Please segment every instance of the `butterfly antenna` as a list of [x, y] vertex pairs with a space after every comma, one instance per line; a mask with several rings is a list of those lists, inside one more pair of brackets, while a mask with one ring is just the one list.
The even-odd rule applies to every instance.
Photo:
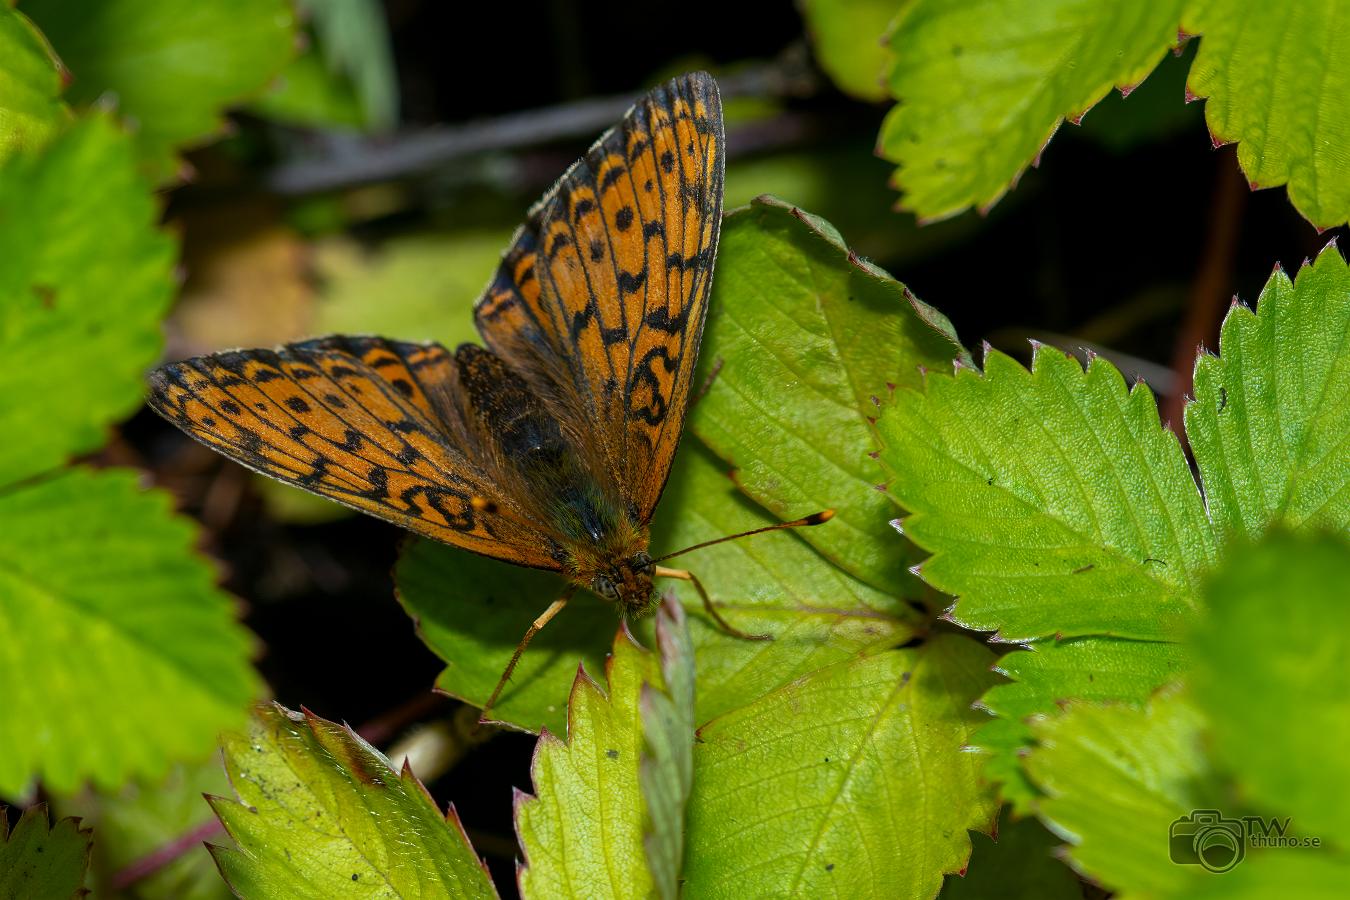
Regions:
[[834, 515], [834, 510], [827, 509], [793, 521], [766, 526], [700, 543], [685, 548], [665, 555], [653, 560], [653, 562], [662, 562], [683, 555], [692, 551], [701, 549], [714, 545], [743, 538], [770, 531], [820, 525], [832, 519]]

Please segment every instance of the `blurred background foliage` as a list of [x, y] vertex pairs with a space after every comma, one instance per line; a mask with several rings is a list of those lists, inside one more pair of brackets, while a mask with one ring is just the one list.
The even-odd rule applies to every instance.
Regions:
[[[182, 4], [163, 0], [24, 0], [15, 11], [0, 5], [0, 157], [46, 146], [75, 119], [103, 118], [125, 127], [134, 167], [177, 245], [178, 298], [164, 323], [165, 346], [158, 355], [141, 335], [136, 366], [237, 346], [262, 346], [333, 331], [450, 343], [474, 339], [469, 311], [526, 208], [644, 88], [677, 72], [706, 66], [724, 85], [728, 132], [727, 209], [768, 192], [830, 220], [851, 245], [949, 315], [968, 347], [982, 341], [1026, 359], [1028, 337], [1095, 348], [1169, 398], [1179, 397], [1178, 347], [1214, 341], [1226, 297], [1254, 298], [1276, 260], [1292, 271], [1327, 242], [1277, 191], [1249, 192], [1231, 148], [1212, 148], [1199, 104], [1182, 103], [1193, 49], [1171, 56], [1126, 99], [1113, 92], [1077, 126], [1064, 126], [1014, 190], [985, 215], [971, 211], [928, 226], [897, 210], [891, 164], [873, 154], [890, 101], [881, 76], [897, 51], [883, 43], [896, 0], [841, 4], [818, 1], [688, 2], [658, 15], [646, 4], [560, 0], [465, 7], [428, 0], [243, 0]], [[201, 528], [196, 543], [211, 557], [259, 644], [257, 665], [272, 696], [354, 724], [378, 744], [428, 716], [441, 718], [459, 763], [429, 783], [436, 797], [454, 797], [468, 831], [497, 873], [509, 873], [515, 853], [507, 791], [525, 780], [533, 741], [508, 733], [479, 752], [444, 700], [424, 698], [440, 667], [392, 596], [389, 577], [400, 537], [396, 529], [252, 475], [187, 439], [146, 411], [114, 403], [89, 428], [108, 441], [83, 439], [60, 449], [95, 468], [126, 465], [149, 474]], [[224, 791], [217, 765], [193, 763], [158, 787], [129, 786], [114, 804], [100, 794], [51, 796], [60, 811], [88, 815], [101, 827], [94, 865], [101, 884], [157, 846], [213, 828], [198, 793]], [[144, 896], [223, 896], [205, 854], [189, 854], [136, 887]], [[49, 381], [34, 389], [59, 406], [66, 384]], [[20, 334], [19, 313], [5, 309], [0, 336]], [[9, 800], [34, 799], [30, 789], [4, 784]], [[78, 356], [65, 374], [81, 375]]]

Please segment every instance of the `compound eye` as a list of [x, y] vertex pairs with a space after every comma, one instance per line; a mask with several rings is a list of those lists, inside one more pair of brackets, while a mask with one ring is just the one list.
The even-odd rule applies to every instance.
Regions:
[[634, 570], [642, 574], [650, 576], [654, 573], [655, 565], [648, 553], [644, 551], [640, 551], [631, 558], [631, 563]]
[[613, 580], [609, 576], [602, 574], [598, 574], [593, 580], [591, 585], [595, 592], [604, 599], [616, 602], [619, 598], [618, 590]]

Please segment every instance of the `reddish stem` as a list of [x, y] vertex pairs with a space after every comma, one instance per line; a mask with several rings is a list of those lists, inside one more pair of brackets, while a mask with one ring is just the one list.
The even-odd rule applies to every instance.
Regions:
[[1241, 229], [1241, 220], [1249, 189], [1230, 149], [1219, 164], [1209, 217], [1206, 242], [1198, 270], [1189, 292], [1186, 314], [1173, 350], [1172, 367], [1176, 375], [1174, 389], [1163, 401], [1162, 416], [1185, 446], [1183, 416], [1186, 398], [1193, 391], [1193, 374], [1198, 348], [1203, 345], [1215, 350], [1224, 307], [1231, 295], [1234, 262]]
[[111, 886], [114, 891], [122, 891], [139, 881], [152, 875], [204, 841], [223, 833], [223, 827], [219, 821], [214, 818], [206, 822], [126, 866], [113, 876]]

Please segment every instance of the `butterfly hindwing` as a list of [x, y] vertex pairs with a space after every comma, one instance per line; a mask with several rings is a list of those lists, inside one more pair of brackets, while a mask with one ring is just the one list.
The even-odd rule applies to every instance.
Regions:
[[333, 337], [270, 350], [237, 351], [196, 358], [162, 367], [151, 375], [151, 405], [192, 436], [247, 467], [386, 520], [427, 537], [521, 565], [557, 570], [550, 539], [517, 517], [508, 520], [471, 502], [475, 496], [511, 508], [494, 484], [447, 437], [444, 385], [449, 385], [453, 357], [438, 344], [411, 344], [380, 339]]
[[724, 144], [720, 102], [715, 82], [706, 74], [695, 72], [650, 92], [570, 170], [532, 211], [475, 312], [478, 327], [489, 347], [526, 378], [535, 381], [561, 418], [577, 418], [573, 431], [584, 434], [602, 462], [592, 467], [614, 480], [620, 496], [642, 525], [648, 521], [662, 492], [682, 429], [709, 292], [721, 214]]

